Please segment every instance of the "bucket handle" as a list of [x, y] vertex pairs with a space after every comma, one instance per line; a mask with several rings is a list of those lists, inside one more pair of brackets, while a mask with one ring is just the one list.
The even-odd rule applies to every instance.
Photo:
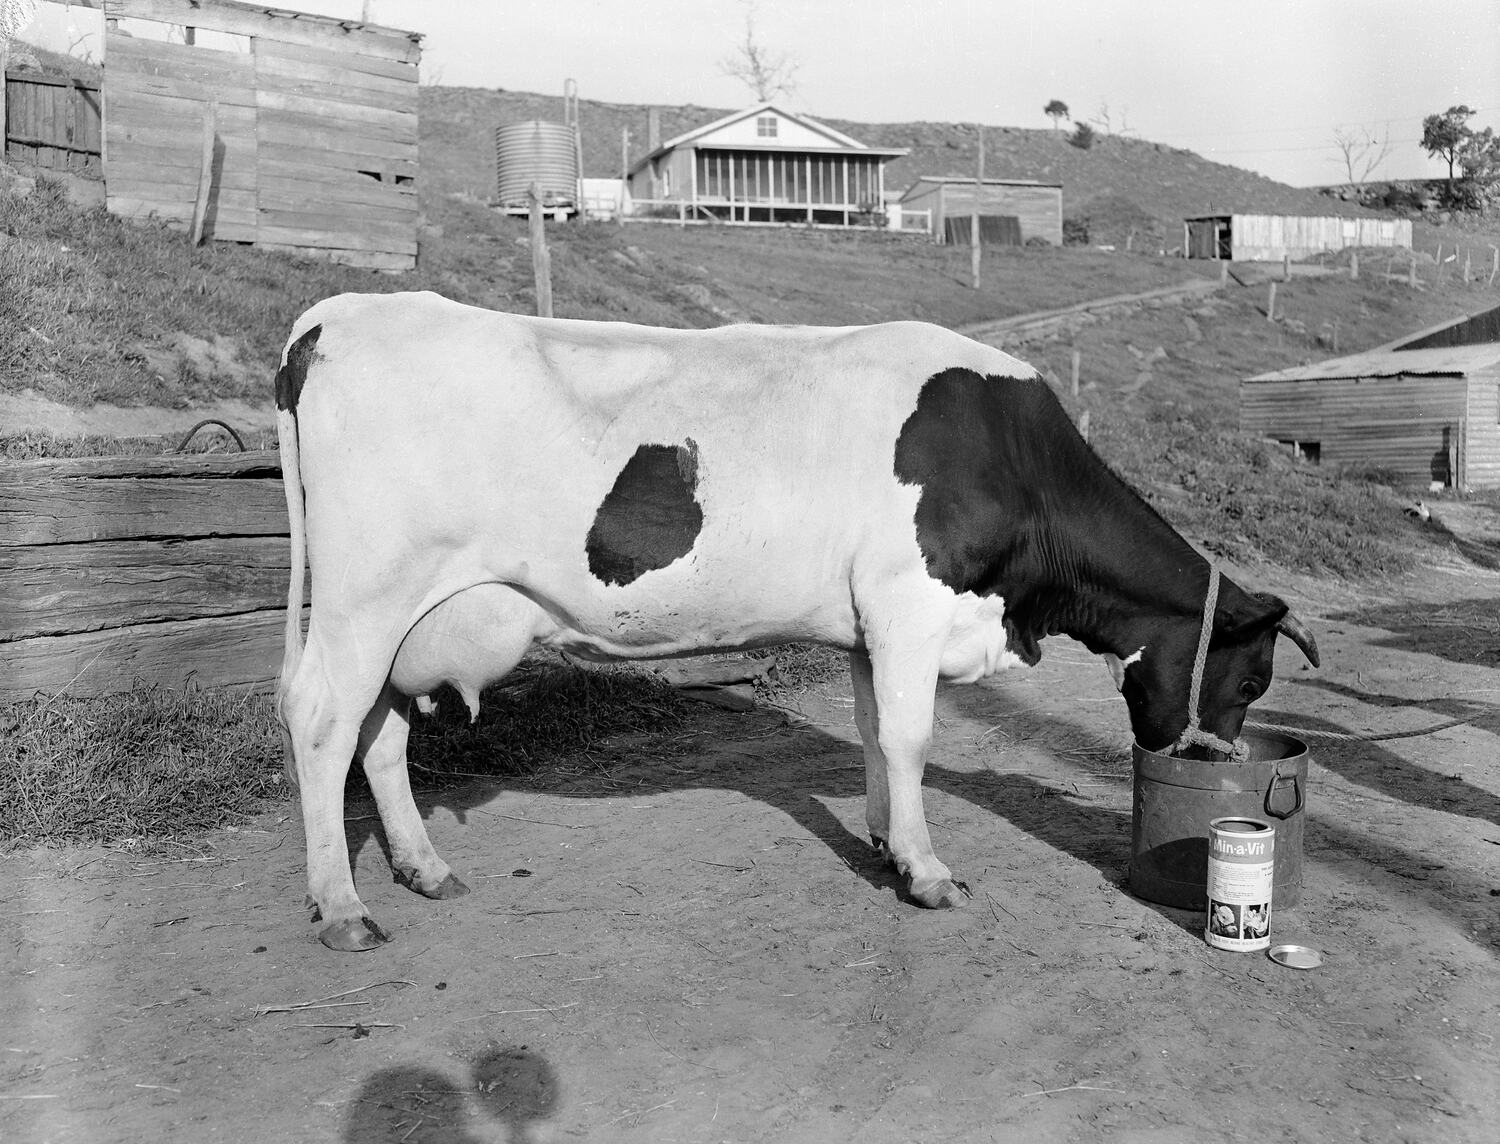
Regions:
[[[1283, 774], [1278, 767], [1274, 777], [1267, 790], [1264, 802], [1266, 814], [1278, 819], [1286, 819], [1302, 810], [1304, 803], [1302, 786], [1296, 774]], [[1285, 783], [1290, 783], [1293, 803], [1289, 809], [1281, 809], [1274, 805], [1279, 791]]]

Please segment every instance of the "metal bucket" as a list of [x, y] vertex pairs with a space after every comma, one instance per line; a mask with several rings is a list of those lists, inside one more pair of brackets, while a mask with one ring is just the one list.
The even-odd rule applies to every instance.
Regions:
[[1297, 904], [1302, 887], [1302, 842], [1309, 753], [1303, 741], [1276, 732], [1244, 732], [1251, 758], [1245, 763], [1191, 760], [1133, 746], [1134, 788], [1131, 855], [1128, 886], [1134, 895], [1154, 903], [1203, 911], [1206, 906], [1209, 823], [1216, 819], [1230, 817], [1265, 818], [1275, 825], [1274, 909]]

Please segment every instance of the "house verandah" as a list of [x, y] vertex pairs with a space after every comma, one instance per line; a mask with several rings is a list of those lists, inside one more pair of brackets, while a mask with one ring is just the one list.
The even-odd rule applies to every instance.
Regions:
[[636, 164], [629, 177], [634, 213], [674, 216], [681, 220], [741, 224], [801, 224], [847, 226], [883, 226], [884, 164], [905, 150], [871, 148], [806, 117], [789, 114], [770, 104], [761, 104], [667, 141]]

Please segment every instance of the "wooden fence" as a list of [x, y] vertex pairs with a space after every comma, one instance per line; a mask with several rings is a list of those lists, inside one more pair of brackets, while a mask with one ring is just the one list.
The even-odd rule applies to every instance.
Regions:
[[[154, 217], [224, 240], [325, 255], [344, 263], [390, 270], [412, 268], [417, 253], [418, 91], [419, 37], [416, 33], [225, 0], [105, 0], [105, 170], [108, 210], [126, 216]], [[195, 30], [192, 44], [129, 34], [130, 22]], [[200, 31], [230, 37], [239, 49], [205, 46]]]
[[98, 176], [101, 169], [101, 112], [99, 87], [70, 78], [24, 73], [4, 73], [4, 97], [0, 102], [3, 113], [3, 152], [6, 159], [40, 167]]
[[280, 667], [288, 574], [288, 527], [278, 454], [264, 451], [230, 455], [115, 457], [0, 462], [0, 703], [17, 702], [41, 693], [104, 694], [147, 684], [270, 687]]

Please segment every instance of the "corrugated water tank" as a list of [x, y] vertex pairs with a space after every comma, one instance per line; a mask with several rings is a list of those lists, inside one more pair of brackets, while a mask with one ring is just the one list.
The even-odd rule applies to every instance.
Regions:
[[495, 133], [497, 191], [497, 204], [506, 207], [529, 206], [529, 187], [534, 182], [538, 184], [544, 204], [550, 207], [576, 204], [578, 189], [578, 159], [573, 129], [569, 125], [539, 120], [533, 120], [498, 126]]

